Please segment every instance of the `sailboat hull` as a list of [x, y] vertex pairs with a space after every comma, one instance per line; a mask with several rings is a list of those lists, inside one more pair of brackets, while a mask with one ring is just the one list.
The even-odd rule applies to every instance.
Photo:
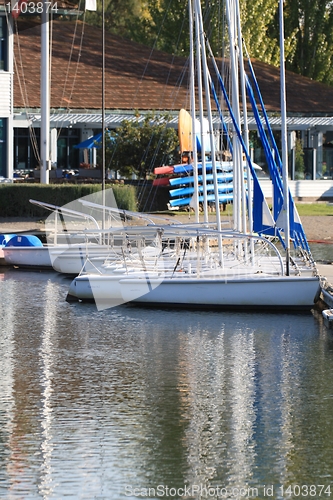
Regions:
[[[248, 276], [240, 279], [219, 279], [213, 280], [184, 278], [176, 279], [165, 279], [157, 285], [154, 279], [150, 280], [149, 285], [152, 289], [146, 294], [147, 284], [146, 280], [132, 278], [120, 280], [121, 291], [124, 302], [132, 302], [150, 305], [185, 307], [234, 308], [267, 309], [309, 309], [314, 306], [320, 292], [319, 277], [262, 277], [257, 279]], [[141, 289], [143, 293], [140, 295]]]
[[20, 267], [39, 268], [52, 269], [52, 262], [50, 256], [49, 248], [47, 246], [35, 247], [16, 247], [7, 247], [3, 248], [4, 259], [6, 265], [16, 266]]

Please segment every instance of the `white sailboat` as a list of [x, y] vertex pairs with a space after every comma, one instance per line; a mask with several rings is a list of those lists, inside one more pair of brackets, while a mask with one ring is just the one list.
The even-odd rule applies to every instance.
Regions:
[[[126, 302], [137, 302], [149, 305], [170, 306], [193, 306], [239, 308], [274, 308], [278, 307], [291, 308], [308, 308], [312, 306], [319, 291], [319, 278], [313, 274], [312, 266], [304, 262], [295, 266], [287, 277], [285, 270], [285, 265], [276, 246], [264, 237], [245, 235], [237, 231], [209, 229], [199, 226], [158, 226], [153, 229], [159, 240], [159, 245], [155, 245], [155, 254], [147, 252], [149, 247], [139, 246], [137, 252], [134, 248], [132, 256], [105, 264], [93, 273], [82, 273], [72, 281], [67, 300], [95, 300], [97, 307], [101, 309]], [[239, 247], [248, 248], [252, 243], [256, 254], [240, 252]], [[220, 235], [222, 240], [223, 260], [221, 264], [218, 241]], [[129, 236], [128, 230], [124, 228], [123, 233]]]
[[[18, 267], [48, 269], [52, 269], [54, 261], [58, 255], [71, 251], [77, 258], [82, 260], [89, 250], [95, 253], [99, 247], [106, 248], [99, 244], [99, 239], [100, 227], [97, 221], [89, 214], [64, 207], [57, 206], [36, 200], [30, 200], [31, 203], [40, 207], [51, 211], [53, 215], [54, 224], [46, 224], [47, 243], [43, 244], [40, 238], [35, 235], [28, 235], [22, 234], [14, 235], [8, 239], [3, 247], [4, 264]], [[64, 222], [66, 217], [75, 223], [70, 226]], [[88, 239], [85, 229], [91, 227], [91, 233]]]
[[[273, 158], [269, 157], [273, 185], [276, 195], [272, 214], [264, 198], [240, 128], [241, 124], [240, 107], [238, 101], [238, 73], [243, 71], [237, 56], [239, 42], [242, 38], [237, 18], [238, 2], [226, 1], [233, 78], [232, 103], [227, 94], [220, 75], [221, 89], [233, 121], [233, 156], [234, 230], [222, 230], [218, 201], [219, 187], [217, 174], [214, 135], [210, 105], [213, 83], [207, 67], [200, 0], [195, 0], [193, 7], [189, 5], [190, 17], [194, 22], [198, 67], [201, 81], [201, 66], [207, 105], [216, 212], [216, 221], [214, 229], [209, 227], [206, 216], [204, 223], [192, 224], [174, 227], [162, 225], [158, 228], [162, 250], [172, 241], [174, 251], [160, 252], [155, 263], [141, 252], [139, 267], [129, 265], [124, 261], [117, 267], [104, 272], [78, 276], [70, 287], [69, 298], [82, 300], [94, 298], [99, 309], [127, 302], [149, 305], [187, 307], [271, 309], [280, 308], [311, 308], [320, 296], [320, 279], [309, 249], [299, 218], [288, 189], [287, 160], [284, 148], [282, 174]], [[193, 165], [194, 185], [198, 190], [196, 147], [193, 139]], [[284, 71], [281, 67], [282, 103], [282, 117], [285, 121]], [[246, 190], [243, 163], [243, 154], [247, 162], [248, 196]], [[192, 80], [192, 104], [193, 124], [195, 120], [194, 84]], [[198, 195], [195, 191], [193, 204], [198, 214]], [[281, 30], [283, 34], [283, 8], [280, 0]], [[291, 256], [290, 241], [291, 237], [295, 246], [295, 253]], [[281, 51], [281, 66], [285, 65]], [[204, 207], [208, 203], [204, 192]], [[199, 107], [202, 116], [202, 103]]]

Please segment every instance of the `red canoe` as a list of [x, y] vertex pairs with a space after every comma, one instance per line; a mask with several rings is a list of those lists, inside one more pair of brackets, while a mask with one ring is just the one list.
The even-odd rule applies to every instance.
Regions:
[[153, 186], [164, 186], [169, 185], [169, 178], [167, 177], [160, 177], [162, 178], [157, 178], [153, 180]]
[[154, 168], [154, 173], [155, 175], [164, 174], [170, 174], [174, 173], [174, 167], [172, 166], [162, 166]]

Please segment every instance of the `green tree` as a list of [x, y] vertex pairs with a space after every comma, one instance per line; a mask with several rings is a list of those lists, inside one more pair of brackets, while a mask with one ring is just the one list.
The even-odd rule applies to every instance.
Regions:
[[[105, 24], [108, 31], [166, 52], [187, 57], [189, 53], [189, 30], [188, 3], [183, 0], [105, 0]], [[285, 45], [286, 69], [333, 86], [333, 0], [286, 0], [284, 5]], [[250, 56], [272, 65], [279, 66], [280, 60], [279, 37], [279, 0], [240, 0], [241, 21], [243, 38]], [[225, 0], [201, 0], [205, 33], [216, 56], [228, 56], [228, 33], [225, 8]], [[101, 26], [101, 4], [102, 0], [98, 0], [98, 9], [96, 13], [86, 12], [87, 22]]]
[[294, 37], [294, 45], [287, 58], [286, 65], [290, 70], [318, 81], [333, 85], [333, 71], [332, 67], [333, 59], [333, 5], [331, 0], [288, 0], [286, 12], [285, 30], [288, 36]]
[[184, 55], [188, 55], [189, 51], [189, 32], [188, 9], [187, 2], [176, 0], [147, 0], [146, 7], [142, 12], [141, 17], [137, 17], [131, 24], [130, 29], [131, 38], [136, 41], [150, 46], [162, 51], [173, 54]]
[[[130, 26], [130, 35], [132, 39], [170, 53], [187, 56], [189, 52], [189, 30], [188, 3], [178, 0], [148, 0], [144, 15], [138, 16]], [[250, 56], [271, 64], [279, 64], [279, 53], [278, 0], [240, 0], [240, 7], [243, 38]], [[216, 56], [223, 56], [228, 54], [228, 33], [225, 4], [225, 0], [201, 0], [205, 34]], [[286, 42], [287, 50], [291, 43], [292, 38]]]
[[[143, 0], [105, 0], [104, 5], [105, 25], [105, 29], [111, 33], [126, 37], [130, 37], [130, 27], [136, 20], [142, 16], [142, 8]], [[97, 0], [97, 12], [86, 11], [86, 21], [90, 24], [102, 27], [102, 0]]]
[[[284, 37], [286, 64], [286, 68], [294, 72], [328, 84], [333, 84], [333, 4], [331, 0], [286, 0], [284, 7]], [[242, 26], [243, 36], [251, 56], [278, 67], [280, 63], [279, 32], [279, 2], [275, 0], [240, 0], [242, 7]]]
[[140, 178], [146, 178], [153, 170], [157, 166], [167, 163], [171, 164], [179, 159], [179, 153], [178, 149], [179, 145], [177, 134], [174, 129], [166, 125], [169, 117], [166, 115], [156, 115], [152, 113], [147, 114], [142, 117], [136, 112], [136, 121], [125, 120], [118, 129], [109, 131], [106, 135], [105, 159], [106, 167], [116, 171], [121, 175], [125, 177], [129, 177], [134, 173]]
[[268, 63], [275, 62], [278, 57], [278, 51], [276, 43], [276, 31], [274, 27], [278, 5], [277, 0], [240, 0], [241, 17], [242, 35], [248, 51], [251, 57], [256, 58]]
[[[189, 55], [189, 32], [188, 3], [178, 0], [148, 0], [144, 16], [136, 18], [135, 27], [130, 34], [135, 40], [155, 47], [160, 50], [180, 55]], [[240, 6], [243, 34], [248, 50], [252, 57], [256, 57], [267, 62], [278, 61], [278, 33], [276, 33], [276, 15], [278, 8], [278, 0], [240, 0]], [[225, 6], [225, 0], [202, 0], [202, 10], [205, 33], [215, 54], [224, 55], [228, 50], [227, 43], [228, 39]]]

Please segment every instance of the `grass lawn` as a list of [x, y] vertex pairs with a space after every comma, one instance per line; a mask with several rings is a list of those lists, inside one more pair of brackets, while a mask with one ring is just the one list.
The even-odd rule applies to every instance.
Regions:
[[333, 217], [333, 204], [323, 203], [303, 203], [305, 204], [300, 203], [296, 203], [296, 205], [298, 212], [300, 216], [327, 216], [332, 215]]
[[[300, 216], [333, 216], [333, 204], [323, 203], [296, 203], [297, 210]], [[231, 216], [232, 214], [232, 205], [228, 204], [226, 210], [222, 212], [222, 215]], [[170, 211], [169, 213], [176, 215], [174, 216], [181, 215], [186, 215], [189, 213], [186, 211]]]

